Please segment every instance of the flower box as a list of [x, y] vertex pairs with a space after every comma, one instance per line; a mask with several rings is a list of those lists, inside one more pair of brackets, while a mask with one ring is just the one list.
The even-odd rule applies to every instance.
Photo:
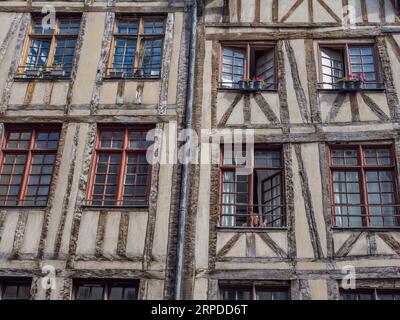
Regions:
[[358, 81], [344, 81], [337, 83], [337, 88], [340, 90], [344, 90], [348, 91], [355, 90], [360, 90], [362, 82]]
[[54, 68], [50, 71], [50, 75], [54, 77], [64, 77], [65, 75], [65, 70], [63, 70], [62, 66], [55, 66], [57, 67], [52, 67]]
[[30, 77], [39, 77], [40, 71], [37, 69], [26, 69], [25, 72], [25, 76]]
[[262, 80], [240, 80], [238, 83], [238, 87], [240, 90], [247, 91], [258, 91], [262, 90], [264, 85], [264, 81]]
[[355, 75], [350, 73], [347, 77], [343, 77], [336, 81], [336, 88], [340, 90], [349, 91], [356, 91], [362, 89], [362, 84], [366, 81], [366, 77], [363, 73], [359, 73]]

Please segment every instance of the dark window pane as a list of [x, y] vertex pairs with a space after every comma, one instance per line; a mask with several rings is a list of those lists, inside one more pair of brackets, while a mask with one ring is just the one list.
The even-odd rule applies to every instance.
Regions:
[[9, 285], [6, 281], [3, 286], [3, 295], [1, 298], [4, 300], [28, 300], [30, 297], [30, 291], [31, 287], [30, 282], [24, 283], [9, 283]]

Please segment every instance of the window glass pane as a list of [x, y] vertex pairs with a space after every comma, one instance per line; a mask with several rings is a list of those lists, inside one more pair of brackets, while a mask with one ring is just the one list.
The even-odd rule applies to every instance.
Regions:
[[38, 18], [33, 20], [32, 33], [37, 35], [38, 34], [53, 34], [54, 30], [54, 29], [51, 24], [45, 24], [45, 28], [43, 28], [42, 22], [42, 18]]
[[257, 289], [257, 296], [258, 300], [288, 300], [288, 292], [286, 291], [279, 291], [263, 289], [259, 289], [258, 291]]
[[374, 300], [374, 295], [372, 291], [371, 293], [365, 292], [344, 292], [346, 293], [342, 293], [342, 296], [343, 300]]
[[31, 287], [30, 283], [5, 283], [3, 287], [3, 294], [2, 299], [5, 300], [28, 300], [30, 297], [30, 291]]
[[237, 300], [236, 295], [236, 294], [235, 290], [224, 290], [222, 294], [223, 298], [223, 300]]
[[67, 35], [78, 35], [80, 23], [80, 20], [78, 19], [64, 18], [66, 19], [60, 19], [60, 34]]
[[333, 194], [335, 206], [335, 217], [336, 225], [343, 227], [358, 226], [361, 222], [361, 199], [359, 183], [359, 173], [356, 171], [332, 171], [333, 189]]
[[82, 285], [78, 287], [78, 289], [76, 299], [79, 300], [102, 300], [103, 298], [103, 291], [104, 289], [102, 285], [98, 285], [95, 284], [91, 285]]
[[91, 290], [91, 295], [90, 300], [102, 300], [103, 294], [103, 287], [92, 287]]
[[255, 166], [258, 167], [280, 167], [281, 165], [281, 153], [280, 151], [270, 150], [255, 150]]
[[[120, 168], [121, 154], [113, 153], [102, 153], [97, 155], [97, 162], [95, 176], [95, 181], [93, 187], [93, 198], [92, 205], [116, 205], [116, 194], [117, 190], [118, 176]], [[113, 142], [110, 139], [110, 146]]]
[[18, 286], [16, 285], [6, 285], [5, 289], [4, 290], [3, 298], [4, 300], [9, 299], [16, 299], [17, 297], [18, 290]]
[[275, 83], [275, 52], [273, 48], [269, 49], [261, 50], [255, 50], [254, 54], [255, 58], [255, 70], [256, 68], [255, 76], [259, 79], [268, 83]]
[[238, 290], [237, 293], [238, 300], [252, 300], [253, 298], [252, 291], [250, 290]]
[[273, 300], [289, 300], [288, 291], [276, 291], [274, 292], [273, 293]]
[[127, 172], [124, 185], [124, 193], [123, 195], [124, 205], [147, 205], [148, 176], [149, 170], [149, 165], [146, 160], [144, 153], [132, 153], [128, 155], [127, 164]]
[[47, 198], [50, 187], [51, 178], [53, 170], [53, 166], [55, 161], [55, 154], [34, 154], [32, 157], [32, 164], [27, 186], [27, 191], [25, 199], [25, 204], [30, 205], [46, 205], [47, 201]]
[[0, 180], [0, 205], [18, 205], [18, 199], [23, 176], [24, 170], [25, 170], [26, 154], [5, 154], [3, 158], [3, 164], [1, 169]]
[[389, 149], [379, 148], [372, 148], [370, 149], [364, 149], [364, 153], [365, 163], [367, 165], [391, 165], [392, 161], [391, 159], [390, 150]]
[[145, 149], [149, 147], [151, 145], [152, 141], [150, 141], [146, 140], [147, 131], [143, 130], [144, 131], [130, 131], [129, 134], [129, 148], [136, 149]]
[[160, 37], [142, 37], [142, 44], [139, 53], [139, 62], [138, 64], [139, 68], [135, 72], [135, 76], [141, 77], [144, 76], [152, 76], [156, 77], [160, 76], [161, 72], [161, 58], [163, 39]]
[[124, 300], [137, 300], [137, 288], [135, 287], [126, 287], [124, 291]]
[[109, 300], [137, 300], [137, 288], [133, 286], [116, 286], [111, 288], [110, 293]]
[[322, 60], [322, 69], [323, 81], [329, 84], [334, 83], [340, 78], [344, 76], [343, 50], [339, 49], [321, 48]]
[[31, 137], [32, 132], [18, 131], [13, 131], [9, 133], [7, 141], [6, 148], [11, 149], [28, 149], [30, 145]]
[[257, 291], [257, 296], [258, 300], [273, 300], [273, 295], [271, 291], [259, 290], [261, 291]]
[[[370, 222], [372, 226], [393, 226], [397, 225], [395, 214], [396, 214], [397, 209], [394, 205], [395, 203], [394, 184], [393, 184], [390, 171], [368, 171], [366, 174], [366, 178], [368, 199], [368, 203], [373, 206], [369, 207], [370, 216], [371, 216]], [[389, 205], [393, 204], [393, 206]]]
[[25, 285], [19, 285], [18, 294], [18, 299], [22, 299], [25, 300], [29, 299], [30, 295], [31, 284], [27, 284]]
[[112, 287], [110, 291], [109, 298], [109, 300], [122, 300], [123, 296], [123, 291], [125, 290], [121, 287]]
[[[248, 175], [241, 175], [234, 172], [224, 172], [223, 177], [223, 181], [224, 189], [222, 193], [222, 204], [233, 204], [232, 206], [226, 205], [222, 205], [222, 226], [232, 226], [236, 225], [239, 226], [247, 221], [247, 205], [249, 200], [248, 197]], [[237, 220], [235, 219], [235, 215], [240, 215]]]
[[[374, 51], [372, 47], [359, 47], [361, 48], [354, 47], [350, 47], [350, 69], [352, 73], [356, 73], [356, 77], [357, 76], [365, 77], [367, 82], [376, 82], [376, 68], [374, 62]], [[374, 83], [364, 85], [370, 88], [376, 88], [378, 84]]]
[[59, 131], [38, 131], [36, 137], [35, 148], [40, 149], [57, 149], [58, 145], [59, 135]]
[[222, 81], [228, 85], [234, 83], [236, 83], [243, 78], [244, 74], [245, 62], [245, 49], [239, 48], [227, 48], [227, 47], [223, 49], [223, 63]]
[[333, 165], [344, 166], [355, 166], [359, 164], [358, 156], [358, 152], [357, 149], [333, 149], [332, 152], [332, 163]]
[[43, 38], [44, 39], [35, 38], [31, 40], [30, 46], [28, 50], [28, 54], [26, 64], [26, 69], [33, 69], [39, 71], [45, 71], [49, 55], [51, 44], [51, 39]]
[[144, 34], [160, 34], [164, 33], [164, 21], [160, 20], [144, 20]]
[[255, 170], [253, 177], [254, 203], [253, 209], [252, 226], [261, 227], [281, 227], [283, 223], [281, 196], [282, 185], [281, 170]]
[[126, 18], [127, 19], [119, 19], [117, 23], [118, 25], [117, 32], [118, 34], [127, 35], [136, 35], [138, 32], [138, 20], [134, 19], [130, 19]]
[[223, 164], [226, 165], [234, 165], [238, 167], [251, 166], [250, 157], [251, 159], [251, 150], [246, 150], [246, 147], [237, 146], [233, 147], [233, 151], [231, 146], [224, 146], [223, 153]]
[[115, 41], [114, 57], [113, 58], [112, 72], [117, 72], [121, 73], [122, 71], [124, 77], [133, 77], [133, 69], [137, 42], [136, 38], [121, 39]]
[[53, 63], [53, 69], [59, 68], [63, 70], [66, 76], [69, 76], [72, 70], [73, 61], [75, 53], [76, 43], [76, 39], [66, 40], [62, 38], [57, 40]]
[[100, 147], [103, 148], [122, 148], [123, 146], [124, 131], [102, 131], [100, 135], [101, 135], [100, 140]]
[[379, 300], [394, 300], [396, 301], [400, 300], [400, 292], [392, 292], [378, 291], [377, 294]]

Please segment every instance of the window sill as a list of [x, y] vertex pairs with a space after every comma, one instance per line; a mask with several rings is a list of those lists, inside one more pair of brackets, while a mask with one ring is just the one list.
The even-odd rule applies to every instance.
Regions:
[[383, 232], [396, 231], [396, 232], [400, 231], [400, 226], [390, 227], [374, 227], [368, 226], [370, 227], [332, 227], [332, 231], [336, 232], [351, 231], [364, 231]]
[[36, 77], [20, 77], [16, 76], [15, 78], [14, 76], [14, 81], [19, 82], [33, 82], [31, 81], [40, 82], [66, 82], [71, 80], [71, 77], [42, 77], [44, 78]]
[[111, 82], [112, 81], [138, 81], [142, 82], [153, 81], [153, 82], [160, 81], [161, 79], [159, 76], [155, 77], [118, 77], [106, 76], [102, 79], [105, 81]]
[[254, 90], [250, 90], [235, 88], [228, 88], [218, 87], [217, 90], [219, 92], [223, 92], [242, 93], [246, 93], [248, 94], [253, 93], [267, 92], [272, 93], [276, 93], [279, 91], [276, 89], [266, 89]]
[[241, 232], [245, 233], [252, 232], [259, 233], [275, 231], [287, 231], [288, 227], [229, 227], [217, 226], [217, 230], [221, 232]]
[[141, 211], [144, 211], [148, 209], [149, 207], [149, 205], [145, 205], [139, 206], [141, 205], [131, 206], [110, 206], [112, 205], [107, 206], [89, 205], [82, 205], [82, 208], [86, 210], [94, 210], [98, 211], [100, 210], [119, 211], [134, 211], [131, 209], [144, 209]]
[[5, 206], [0, 205], [0, 209], [9, 210], [7, 209], [12, 209], [25, 210], [38, 209], [43, 210], [47, 208], [47, 204], [46, 206], [27, 206], [9, 205], [3, 205]]
[[369, 89], [329, 89], [319, 88], [318, 91], [320, 92], [324, 92], [341, 93], [345, 93], [369, 92], [384, 92], [387, 90], [383, 88]]

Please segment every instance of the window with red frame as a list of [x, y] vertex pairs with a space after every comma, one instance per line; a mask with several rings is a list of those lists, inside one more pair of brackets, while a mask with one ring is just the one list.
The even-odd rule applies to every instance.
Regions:
[[59, 128], [17, 129], [10, 128], [6, 133], [6, 137], [3, 143], [1, 158], [0, 181], [0, 205], [5, 206], [43, 206], [47, 205], [48, 196], [51, 183], [53, 170], [59, 141], [60, 132]]
[[396, 177], [397, 173], [392, 145], [382, 145], [378, 146], [364, 145], [342, 147], [338, 146], [331, 147], [330, 154], [332, 209], [334, 216], [334, 224], [338, 227], [390, 227], [399, 226], [399, 204], [396, 183]]
[[281, 227], [285, 226], [284, 206], [284, 193], [282, 151], [280, 147], [265, 147], [259, 146], [254, 149], [246, 151], [244, 157], [241, 150], [223, 150], [222, 162], [220, 168], [221, 172], [220, 199], [219, 208], [220, 212], [219, 225], [223, 227]]
[[94, 163], [92, 167], [91, 186], [88, 197], [88, 205], [99, 206], [146, 206], [148, 202], [151, 166], [148, 162], [146, 156], [147, 150], [152, 142], [146, 140], [147, 131], [153, 128], [148, 127], [144, 128], [102, 128], [99, 130], [94, 159]]

